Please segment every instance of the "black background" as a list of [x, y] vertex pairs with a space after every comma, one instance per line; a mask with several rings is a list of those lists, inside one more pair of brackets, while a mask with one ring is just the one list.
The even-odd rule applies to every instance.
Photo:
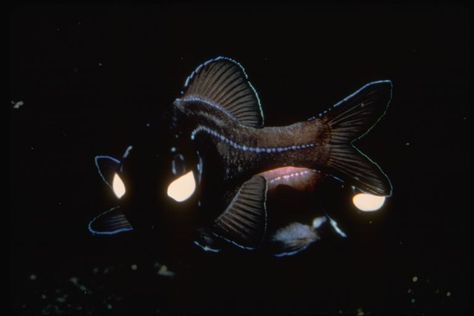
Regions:
[[[11, 308], [15, 313], [36, 315], [69, 313], [102, 314], [236, 313], [241, 314], [336, 314], [367, 315], [390, 314], [417, 315], [466, 313], [469, 307], [470, 287], [470, 118], [468, 95], [470, 53], [467, 9], [461, 6], [435, 5], [398, 6], [394, 5], [313, 6], [305, 5], [226, 6], [156, 5], [51, 5], [17, 5], [9, 13], [10, 151], [10, 271]], [[86, 227], [89, 220], [113, 204], [113, 198], [96, 173], [92, 158], [97, 154], [119, 155], [141, 131], [156, 122], [163, 108], [175, 99], [187, 75], [201, 62], [221, 54], [241, 61], [262, 100], [266, 125], [284, 125], [309, 118], [372, 80], [391, 79], [394, 84], [392, 104], [383, 120], [358, 145], [385, 169], [394, 186], [394, 193], [382, 211], [370, 215], [353, 212], [349, 225], [353, 233], [347, 241], [324, 240], [297, 257], [278, 259], [255, 255], [216, 256], [197, 252], [180, 258], [162, 259], [152, 240], [144, 241], [131, 234], [110, 239], [89, 237]], [[156, 261], [176, 272], [175, 278], [157, 275]], [[13, 102], [24, 101], [24, 105], [15, 110]]]

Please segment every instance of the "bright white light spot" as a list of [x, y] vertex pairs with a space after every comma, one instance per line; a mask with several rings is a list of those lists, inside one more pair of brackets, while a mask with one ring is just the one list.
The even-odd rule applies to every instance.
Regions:
[[383, 196], [378, 196], [370, 194], [364, 193], [358, 193], [360, 194], [356, 194], [353, 198], [353, 202], [354, 204], [359, 210], [367, 212], [375, 211], [379, 209], [383, 206], [384, 203], [386, 198]]
[[126, 191], [125, 186], [123, 182], [116, 172], [113, 179], [113, 181], [112, 186], [114, 194], [120, 199], [125, 193]]
[[192, 171], [191, 171], [171, 182], [168, 187], [167, 192], [168, 196], [172, 198], [178, 202], [182, 202], [186, 200], [191, 197], [194, 192], [196, 188], [196, 184], [194, 176]]

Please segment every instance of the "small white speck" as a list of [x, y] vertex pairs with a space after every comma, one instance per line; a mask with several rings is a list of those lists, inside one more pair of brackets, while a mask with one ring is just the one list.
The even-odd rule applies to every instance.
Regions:
[[25, 104], [24, 103], [23, 101], [16, 101], [18, 102], [11, 101], [13, 105], [13, 109], [18, 109]]
[[371, 220], [370, 219], [368, 223], [371, 224], [374, 222]]
[[355, 315], [360, 316], [364, 316], [365, 314], [363, 310], [361, 309], [363, 308], [358, 308], [357, 310], [357, 314]]
[[343, 314], [343, 311], [342, 310], [338, 310], [338, 314]]
[[76, 277], [71, 277], [69, 280], [71, 283], [76, 284], [78, 283], [78, 278]]
[[412, 144], [410, 142], [406, 142], [405, 144], [406, 146], [410, 146]]
[[96, 274], [99, 272], [99, 268], [98, 267], [94, 267], [93, 269], [93, 273]]
[[448, 291], [446, 294], [447, 297], [450, 297], [451, 296], [451, 292]]
[[47, 298], [48, 297], [44, 294], [42, 294], [41, 296], [41, 300], [42, 298], [43, 300]]
[[463, 116], [463, 120], [467, 120], [467, 119], [466, 115], [464, 118]]
[[412, 281], [413, 282], [417, 282], [418, 281], [418, 277], [417, 276], [413, 276]]
[[168, 269], [166, 265], [162, 265], [159, 270], [158, 273], [160, 275], [168, 277], [172, 277], [176, 274], [175, 273], [169, 270]]
[[135, 264], [132, 264], [131, 266], [131, 270], [136, 271], [138, 268], [139, 267]]
[[31, 274], [30, 276], [30, 280], [34, 281], [35, 279], [36, 281], [37, 277], [35, 274]]
[[112, 309], [112, 305], [111, 304], [107, 304], [107, 309], [110, 310]]
[[413, 290], [412, 289], [408, 289], [407, 293], [409, 294], [413, 292]]
[[100, 67], [104, 64], [102, 62], [98, 62], [98, 66]]
[[411, 301], [411, 303], [415, 303], [416, 299], [415, 301], [415, 298], [413, 298], [409, 301]]

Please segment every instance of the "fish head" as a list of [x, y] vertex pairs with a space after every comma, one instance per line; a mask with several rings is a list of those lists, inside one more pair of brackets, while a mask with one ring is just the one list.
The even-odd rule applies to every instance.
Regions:
[[122, 209], [127, 218], [135, 229], [160, 231], [164, 232], [178, 225], [184, 229], [184, 225], [190, 225], [197, 220], [197, 211], [200, 195], [200, 188], [203, 162], [199, 153], [185, 143], [175, 139], [170, 145], [166, 146], [164, 141], [158, 146], [152, 146], [144, 143], [135, 145], [127, 157], [121, 160], [116, 172], [123, 184], [126, 192], [118, 199]]

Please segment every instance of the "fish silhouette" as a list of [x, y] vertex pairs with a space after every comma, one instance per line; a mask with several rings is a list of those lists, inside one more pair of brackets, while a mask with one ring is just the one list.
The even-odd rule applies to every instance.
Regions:
[[[310, 194], [328, 177], [349, 184], [360, 191], [380, 196], [390, 196], [393, 189], [388, 178], [378, 165], [354, 146], [354, 142], [364, 136], [384, 115], [391, 99], [392, 83], [388, 80], [371, 82], [317, 115], [306, 120], [285, 126], [265, 127], [261, 102], [244, 69], [238, 62], [226, 57], [220, 57], [210, 60], [197, 67], [186, 80], [183, 89], [171, 108], [165, 126], [170, 136], [156, 163], [164, 165], [169, 174], [157, 176], [168, 180], [152, 182], [163, 201], [167, 199], [157, 212], [165, 213], [194, 197], [199, 206], [194, 217], [199, 218], [195, 223], [197, 235], [194, 243], [206, 251], [217, 252], [228, 246], [251, 250], [269, 248], [276, 255], [290, 255], [305, 249], [320, 238], [320, 230], [328, 223], [338, 235], [346, 236], [336, 222], [324, 212], [305, 221], [291, 221], [279, 226], [272, 225], [276, 218], [267, 208], [267, 196], [282, 186]], [[124, 214], [118, 206], [92, 219], [88, 229], [95, 234], [112, 234], [133, 230], [133, 226], [127, 219], [130, 214]], [[96, 164], [103, 179], [116, 193], [124, 185], [120, 175], [125, 176], [130, 146], [121, 159], [105, 156], [96, 156]]]

